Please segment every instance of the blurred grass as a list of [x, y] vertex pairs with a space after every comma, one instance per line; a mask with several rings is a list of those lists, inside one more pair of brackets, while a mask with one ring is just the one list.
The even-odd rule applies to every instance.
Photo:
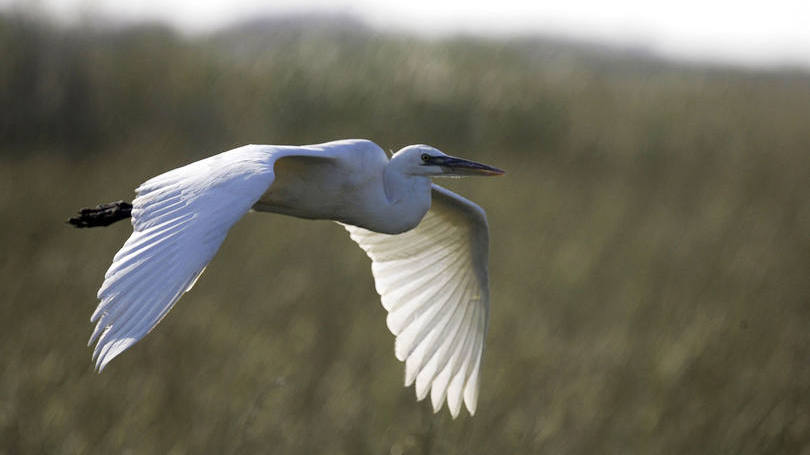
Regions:
[[[0, 15], [0, 210], [4, 216], [0, 239], [0, 453], [735, 453], [810, 453], [810, 192], [810, 74], [795, 70], [757, 71], [669, 62], [631, 53], [539, 38], [492, 41], [467, 37], [430, 41], [371, 30], [346, 18], [275, 19], [254, 22], [206, 37], [184, 38], [161, 26], [59, 28], [27, 16]], [[236, 225], [203, 278], [154, 332], [98, 375], [93, 373], [86, 344], [97, 288], [112, 257], [132, 229], [125, 223], [94, 231], [75, 231], [61, 223], [76, 208], [131, 196], [136, 184], [167, 169], [244, 143], [310, 143], [346, 137], [367, 137], [390, 150], [418, 142], [507, 169], [506, 178], [442, 182], [483, 205], [490, 217], [492, 310], [478, 416], [452, 421], [446, 411], [436, 417], [406, 389], [364, 254], [334, 224], [252, 214]]]

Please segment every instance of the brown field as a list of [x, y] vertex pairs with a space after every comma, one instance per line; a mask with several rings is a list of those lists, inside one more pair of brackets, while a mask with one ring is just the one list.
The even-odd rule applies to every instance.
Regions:
[[[385, 33], [333, 18], [261, 21], [209, 36], [185, 38], [162, 26], [59, 28], [29, 17], [0, 15], [0, 437], [0, 453], [343, 453], [764, 454], [810, 453], [810, 76], [796, 69], [756, 70], [666, 61], [628, 52], [542, 38], [492, 40], [464, 37], [432, 41]], [[128, 222], [96, 230], [72, 230], [63, 221], [80, 207], [131, 197], [134, 186], [163, 171], [244, 143], [302, 144], [365, 136], [388, 150], [419, 142], [508, 170], [505, 178], [441, 181], [486, 208], [490, 220], [492, 308], [477, 416], [452, 420], [446, 410], [436, 415], [402, 386], [403, 366], [397, 361], [365, 255], [336, 224], [252, 213], [236, 225], [199, 283], [149, 336], [116, 360], [100, 376], [93, 371], [87, 341], [96, 292], [111, 258], [132, 230]]]

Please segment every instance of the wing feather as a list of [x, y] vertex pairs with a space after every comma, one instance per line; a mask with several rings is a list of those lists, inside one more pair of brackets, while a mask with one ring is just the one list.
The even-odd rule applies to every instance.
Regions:
[[433, 185], [432, 206], [419, 225], [411, 231], [396, 235], [379, 234], [356, 226], [344, 225], [351, 237], [371, 258], [376, 290], [381, 296], [383, 306], [389, 312], [386, 323], [396, 338], [395, 356], [405, 363], [405, 386], [415, 385], [417, 400], [422, 400], [430, 392], [434, 412], [439, 412], [445, 399], [453, 417], [457, 416], [463, 402], [472, 416], [477, 406], [480, 368], [489, 311], [488, 263], [488, 230], [485, 213], [475, 204], [437, 185]]
[[218, 249], [232, 225], [246, 213], [274, 181], [274, 162], [282, 156], [311, 155], [319, 152], [309, 149], [291, 147], [245, 146], [199, 161], [152, 178], [137, 188], [132, 211], [133, 233], [115, 256], [98, 293], [100, 302], [91, 319], [96, 325], [88, 343], [95, 343], [93, 357], [100, 372], [116, 356], [138, 341], [157, 325], [184, 293], [190, 290]]

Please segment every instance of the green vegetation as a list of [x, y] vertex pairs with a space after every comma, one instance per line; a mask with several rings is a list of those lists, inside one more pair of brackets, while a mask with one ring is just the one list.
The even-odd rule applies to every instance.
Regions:
[[[0, 252], [0, 453], [710, 453], [808, 453], [810, 438], [810, 75], [799, 71], [757, 71], [669, 62], [646, 56], [545, 39], [482, 40], [465, 37], [432, 41], [374, 31], [341, 17], [256, 22], [211, 36], [186, 38], [158, 25], [120, 29], [52, 27], [34, 19], [0, 16]], [[403, 366], [397, 361], [365, 256], [337, 225], [255, 214], [238, 223], [199, 283], [151, 335], [96, 375], [86, 346], [97, 289], [112, 258], [132, 229], [127, 223], [81, 232], [62, 223], [77, 208], [132, 196], [132, 189], [151, 175], [244, 143], [310, 143], [346, 137], [368, 137], [388, 149], [421, 142], [508, 170], [505, 178], [443, 182], [482, 205], [490, 217], [492, 310], [478, 415], [452, 421], [446, 411], [436, 416], [402, 386]]]

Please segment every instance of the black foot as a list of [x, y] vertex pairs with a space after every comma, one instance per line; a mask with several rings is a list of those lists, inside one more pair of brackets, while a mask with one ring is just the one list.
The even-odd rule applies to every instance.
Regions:
[[69, 218], [66, 222], [78, 228], [107, 226], [117, 221], [131, 217], [132, 204], [123, 201], [119, 201], [104, 204], [100, 204], [95, 208], [84, 208], [79, 211], [79, 216]]

